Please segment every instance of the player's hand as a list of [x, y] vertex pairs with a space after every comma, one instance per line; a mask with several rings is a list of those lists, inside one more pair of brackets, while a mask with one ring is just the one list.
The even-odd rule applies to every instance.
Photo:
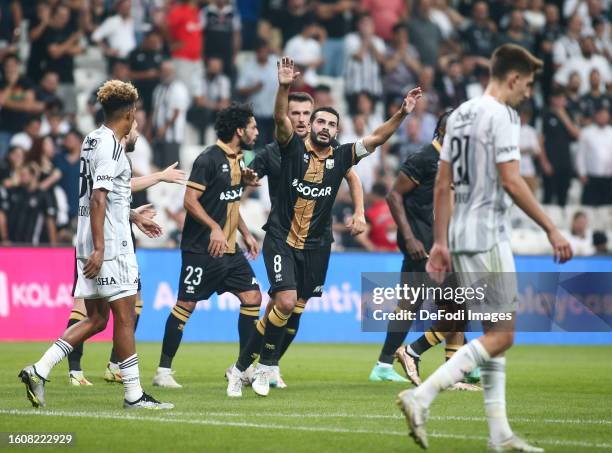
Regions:
[[218, 258], [223, 256], [225, 252], [228, 247], [228, 244], [222, 229], [219, 227], [212, 229], [210, 236], [208, 251], [210, 255], [214, 258]]
[[152, 220], [148, 218], [143, 215], [137, 214], [132, 221], [138, 228], [141, 231], [149, 238], [156, 238], [161, 236], [163, 232], [162, 228], [158, 224]]
[[175, 162], [175, 163], [163, 170], [160, 174], [160, 180], [163, 182], [180, 184], [184, 185], [186, 181], [186, 175], [185, 171], [176, 168], [179, 162]]
[[452, 268], [451, 263], [450, 253], [447, 247], [441, 246], [435, 243], [430, 252], [429, 258], [426, 264], [426, 270], [430, 278], [439, 283], [443, 282], [445, 277], [445, 273], [451, 272]]
[[423, 96], [423, 93], [421, 87], [416, 87], [409, 91], [403, 101], [401, 108], [403, 113], [407, 115], [411, 113], [414, 109], [418, 100]]
[[252, 169], [247, 167], [247, 168], [242, 169], [241, 173], [242, 175], [242, 182], [244, 185], [251, 186], [261, 186], [261, 182], [259, 180], [258, 174]]
[[358, 215], [354, 214], [348, 218], [345, 224], [346, 228], [350, 229], [351, 235], [356, 236], [366, 231], [367, 229], [367, 225], [365, 217], [363, 214]]
[[249, 234], [249, 235], [243, 237], [245, 245], [247, 249], [247, 258], [251, 260], [255, 260], [259, 253], [259, 245], [257, 241], [253, 235]]
[[99, 274], [104, 258], [104, 250], [94, 250], [87, 261], [83, 269], [84, 276], [89, 279], [93, 279]]
[[408, 253], [410, 257], [413, 261], [420, 261], [428, 258], [428, 255], [422, 242], [414, 237], [406, 240], [406, 248]]
[[570, 260], [573, 256], [573, 252], [571, 246], [565, 237], [561, 234], [559, 230], [556, 229], [548, 234], [548, 239], [553, 249], [554, 257], [554, 261], [561, 264], [566, 262]]
[[135, 212], [143, 216], [148, 219], [152, 219], [156, 216], [157, 212], [154, 208], [152, 204], [145, 204], [134, 209]]
[[282, 57], [280, 61], [277, 61], [278, 75], [278, 80], [280, 85], [286, 86], [290, 85], [300, 76], [300, 72], [294, 72], [294, 62], [292, 58], [286, 57]]

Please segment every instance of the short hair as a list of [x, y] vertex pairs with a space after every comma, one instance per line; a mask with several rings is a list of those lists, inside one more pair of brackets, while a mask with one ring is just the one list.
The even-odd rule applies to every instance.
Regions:
[[447, 121], [454, 109], [452, 108], [447, 108], [439, 117], [434, 131], [433, 138], [437, 140], [445, 135], [446, 131], [446, 127]]
[[323, 107], [320, 107], [314, 110], [312, 114], [311, 115], [310, 120], [311, 124], [315, 119], [317, 114], [321, 112], [325, 112], [330, 113], [336, 116], [338, 124], [339, 124], [340, 118], [339, 114], [334, 108], [327, 106]]
[[293, 92], [288, 95], [288, 102], [309, 102], [313, 104], [314, 106], [314, 100], [312, 96], [308, 93], [304, 92]]
[[269, 47], [269, 44], [267, 40], [263, 38], [259, 37], [255, 40], [254, 48], [256, 51], [262, 49], [260, 48], [265, 48]]
[[246, 127], [251, 117], [254, 117], [253, 109], [251, 104], [239, 103], [233, 102], [230, 106], [220, 111], [217, 115], [214, 128], [219, 139], [226, 143], [232, 139], [237, 129]]
[[372, 187], [372, 193], [380, 197], [386, 197], [387, 193], [387, 188], [385, 184], [379, 181], [379, 182], [374, 183]]
[[314, 87], [314, 91], [317, 92], [322, 92], [331, 93], [331, 88], [329, 85], [323, 84], [319, 84]]
[[392, 33], [395, 34], [399, 31], [403, 29], [404, 31], [405, 29], [407, 33], [408, 32], [408, 28], [405, 22], [399, 21], [401, 22], [397, 22], [392, 28]]
[[574, 221], [581, 217], [583, 217], [587, 218], [587, 216], [585, 212], [579, 210], [574, 213], [572, 220]]
[[138, 93], [136, 89], [131, 83], [118, 80], [109, 80], [101, 86], [97, 92], [97, 101], [101, 104], [105, 118], [110, 118], [118, 113], [130, 108], [134, 107], [138, 99]]
[[532, 74], [540, 70], [543, 66], [543, 62], [523, 47], [513, 44], [504, 44], [496, 49], [493, 53], [491, 61], [490, 71], [491, 77], [502, 81], [512, 71], [516, 71], [523, 75]]

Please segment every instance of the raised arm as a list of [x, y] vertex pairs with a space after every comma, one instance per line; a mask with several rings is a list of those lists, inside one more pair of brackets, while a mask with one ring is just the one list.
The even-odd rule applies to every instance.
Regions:
[[363, 144], [368, 152], [371, 153], [379, 146], [385, 143], [393, 134], [398, 129], [405, 118], [409, 114], [413, 111], [417, 101], [422, 97], [422, 91], [420, 87], [418, 87], [411, 90], [404, 99], [401, 108], [390, 118], [384, 123], [377, 128], [369, 135], [363, 138]]
[[282, 57], [281, 61], [277, 62], [278, 72], [278, 78], [279, 84], [276, 96], [274, 110], [275, 132], [275, 136], [279, 144], [286, 144], [290, 139], [293, 133], [293, 128], [288, 115], [288, 96], [290, 87], [300, 74], [299, 72], [294, 72], [294, 64], [293, 60], [287, 57]]

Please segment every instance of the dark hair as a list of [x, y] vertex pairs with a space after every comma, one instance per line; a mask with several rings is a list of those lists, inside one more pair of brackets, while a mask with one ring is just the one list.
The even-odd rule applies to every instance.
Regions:
[[288, 95], [288, 102], [309, 102], [313, 104], [314, 104], [314, 100], [312, 96], [309, 94], [305, 92], [293, 92]]
[[593, 232], [592, 238], [593, 242], [593, 246], [596, 246], [605, 244], [609, 241], [608, 240], [606, 233], [603, 231], [598, 230]]
[[377, 182], [373, 184], [372, 189], [372, 193], [380, 197], [386, 197], [387, 193], [387, 188], [384, 183], [380, 182]]
[[13, 59], [17, 61], [18, 64], [20, 61], [20, 60], [19, 56], [15, 53], [10, 53], [6, 55], [5, 56], [2, 61], [2, 65], [4, 65], [8, 60]]
[[243, 104], [234, 102], [228, 107], [220, 111], [217, 116], [214, 127], [218, 137], [222, 142], [226, 143], [230, 141], [235, 134], [237, 129], [246, 127], [251, 117], [254, 117], [254, 115], [251, 104]]
[[79, 139], [81, 141], [84, 139], [83, 134], [77, 129], [73, 127], [69, 129], [65, 135], [65, 137], [72, 134], [72, 135], [76, 135]]
[[310, 121], [311, 123], [315, 120], [316, 116], [319, 112], [327, 112], [332, 114], [336, 116], [338, 124], [339, 124], [340, 118], [339, 114], [334, 108], [330, 107], [326, 106], [328, 107], [320, 107], [314, 110], [312, 114], [311, 113]]
[[513, 44], [504, 44], [496, 49], [493, 53], [491, 60], [490, 72], [492, 77], [502, 81], [512, 71], [516, 71], [523, 75], [531, 74], [540, 70], [543, 66], [543, 62], [523, 47]]
[[329, 85], [323, 84], [319, 84], [314, 87], [314, 91], [320, 91], [327, 92], [327, 93], [331, 92], [331, 88]]
[[269, 45], [268, 41], [260, 37], [258, 37], [255, 42], [254, 48], [256, 51], [269, 46]]
[[565, 96], [566, 94], [566, 89], [560, 86], [555, 86], [551, 89], [550, 96], [550, 97]]
[[448, 108], [439, 116], [434, 132], [433, 138], [437, 140], [445, 135], [447, 121], [449, 117], [454, 110], [453, 108]]
[[392, 33], [395, 34], [400, 30], [403, 29], [407, 31], [408, 33], [408, 27], [407, 27], [405, 22], [400, 22], [402, 21], [398, 22], [392, 27]]
[[40, 122], [42, 121], [40, 116], [36, 115], [32, 115], [28, 117], [25, 123], [25, 127], [35, 122]]
[[30, 150], [26, 156], [25, 162], [28, 163], [34, 162], [38, 164], [41, 164], [44, 151], [43, 145], [46, 139], [50, 139], [52, 143], [55, 148], [55, 143], [50, 135], [39, 137], [34, 139]]

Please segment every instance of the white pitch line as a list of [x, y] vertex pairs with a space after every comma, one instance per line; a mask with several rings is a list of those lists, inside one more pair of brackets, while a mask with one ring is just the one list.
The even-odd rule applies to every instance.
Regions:
[[[0, 409], [0, 414], [22, 416], [38, 416], [84, 418], [137, 421], [150, 421], [158, 423], [173, 423], [230, 427], [239, 427], [261, 429], [290, 430], [347, 434], [363, 434], [407, 436], [407, 431], [392, 431], [357, 429], [322, 427], [313, 427], [245, 422], [234, 422], [230, 421], [167, 417], [143, 416], [120, 412], [108, 413], [69, 412], [50, 410], [14, 410]], [[604, 449], [612, 449], [612, 444], [581, 441], [549, 440], [539, 440], [538, 443], [546, 445], [569, 446]], [[433, 431], [428, 435], [433, 438], [445, 438], [449, 439], [487, 441], [487, 436], [472, 436], [437, 432]]]

